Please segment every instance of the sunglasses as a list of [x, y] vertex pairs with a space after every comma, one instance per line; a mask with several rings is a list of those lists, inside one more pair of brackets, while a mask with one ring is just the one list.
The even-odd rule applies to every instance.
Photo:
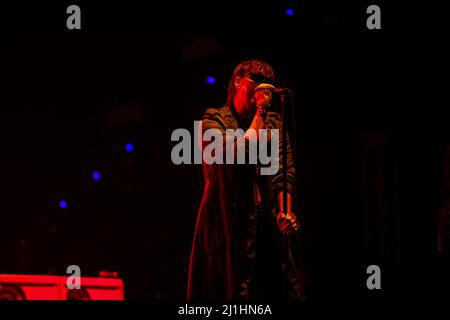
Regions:
[[274, 84], [274, 80], [266, 77], [264, 75], [252, 73], [253, 72], [249, 72], [248, 75], [249, 79], [257, 83], [261, 83]]

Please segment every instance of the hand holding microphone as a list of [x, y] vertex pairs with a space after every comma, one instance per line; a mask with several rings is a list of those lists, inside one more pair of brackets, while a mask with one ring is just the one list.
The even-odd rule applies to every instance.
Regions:
[[254, 94], [256, 102], [256, 104], [258, 108], [258, 112], [261, 112], [262, 109], [265, 114], [267, 108], [268, 109], [271, 106], [272, 102], [272, 95], [275, 89], [274, 85], [263, 83], [259, 85], [254, 89]]
[[259, 85], [254, 89], [254, 94], [256, 102], [258, 109], [262, 108], [264, 111], [270, 107], [272, 103], [272, 98], [274, 93], [275, 94], [281, 95], [292, 94], [291, 93], [290, 89], [286, 88], [275, 88], [272, 84], [263, 83]]

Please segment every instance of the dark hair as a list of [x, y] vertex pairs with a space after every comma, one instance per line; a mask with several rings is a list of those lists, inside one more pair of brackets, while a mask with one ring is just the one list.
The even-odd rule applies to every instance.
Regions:
[[268, 63], [262, 60], [252, 59], [254, 60], [248, 60], [241, 63], [235, 68], [228, 86], [227, 105], [232, 105], [236, 89], [234, 85], [234, 81], [237, 76], [242, 77], [250, 73], [261, 74], [268, 78], [273, 80], [275, 76], [273, 69]]

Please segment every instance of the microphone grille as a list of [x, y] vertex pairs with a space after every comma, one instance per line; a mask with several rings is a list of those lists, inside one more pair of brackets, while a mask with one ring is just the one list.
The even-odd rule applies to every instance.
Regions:
[[274, 86], [270, 84], [263, 83], [259, 85], [254, 89], [255, 93], [257, 92], [270, 93], [274, 93], [272, 92], [276, 89], [275, 88]]

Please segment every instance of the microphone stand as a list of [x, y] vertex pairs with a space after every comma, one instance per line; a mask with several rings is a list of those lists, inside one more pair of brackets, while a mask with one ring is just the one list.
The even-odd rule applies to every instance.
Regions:
[[[293, 92], [289, 89], [284, 89], [283, 92], [280, 92], [280, 96], [282, 119], [282, 170], [283, 212], [286, 216], [288, 212], [287, 207], [287, 137], [287, 121], [286, 102], [285, 98], [288, 93], [290, 95], [291, 103], [291, 114], [294, 118]], [[281, 255], [282, 269], [282, 287], [284, 293], [288, 294], [287, 289], [287, 280], [290, 276], [286, 274], [286, 264], [289, 257], [289, 239], [287, 235], [283, 234], [282, 237], [282, 251]], [[293, 119], [294, 133], [293, 139], [295, 139], [295, 119]], [[291, 148], [291, 152], [294, 162], [294, 157], [295, 149]], [[299, 250], [299, 238], [297, 232], [297, 250]], [[295, 198], [292, 194], [292, 205], [294, 205]], [[292, 140], [291, 145], [295, 147]], [[292, 266], [296, 269], [296, 266]]]

